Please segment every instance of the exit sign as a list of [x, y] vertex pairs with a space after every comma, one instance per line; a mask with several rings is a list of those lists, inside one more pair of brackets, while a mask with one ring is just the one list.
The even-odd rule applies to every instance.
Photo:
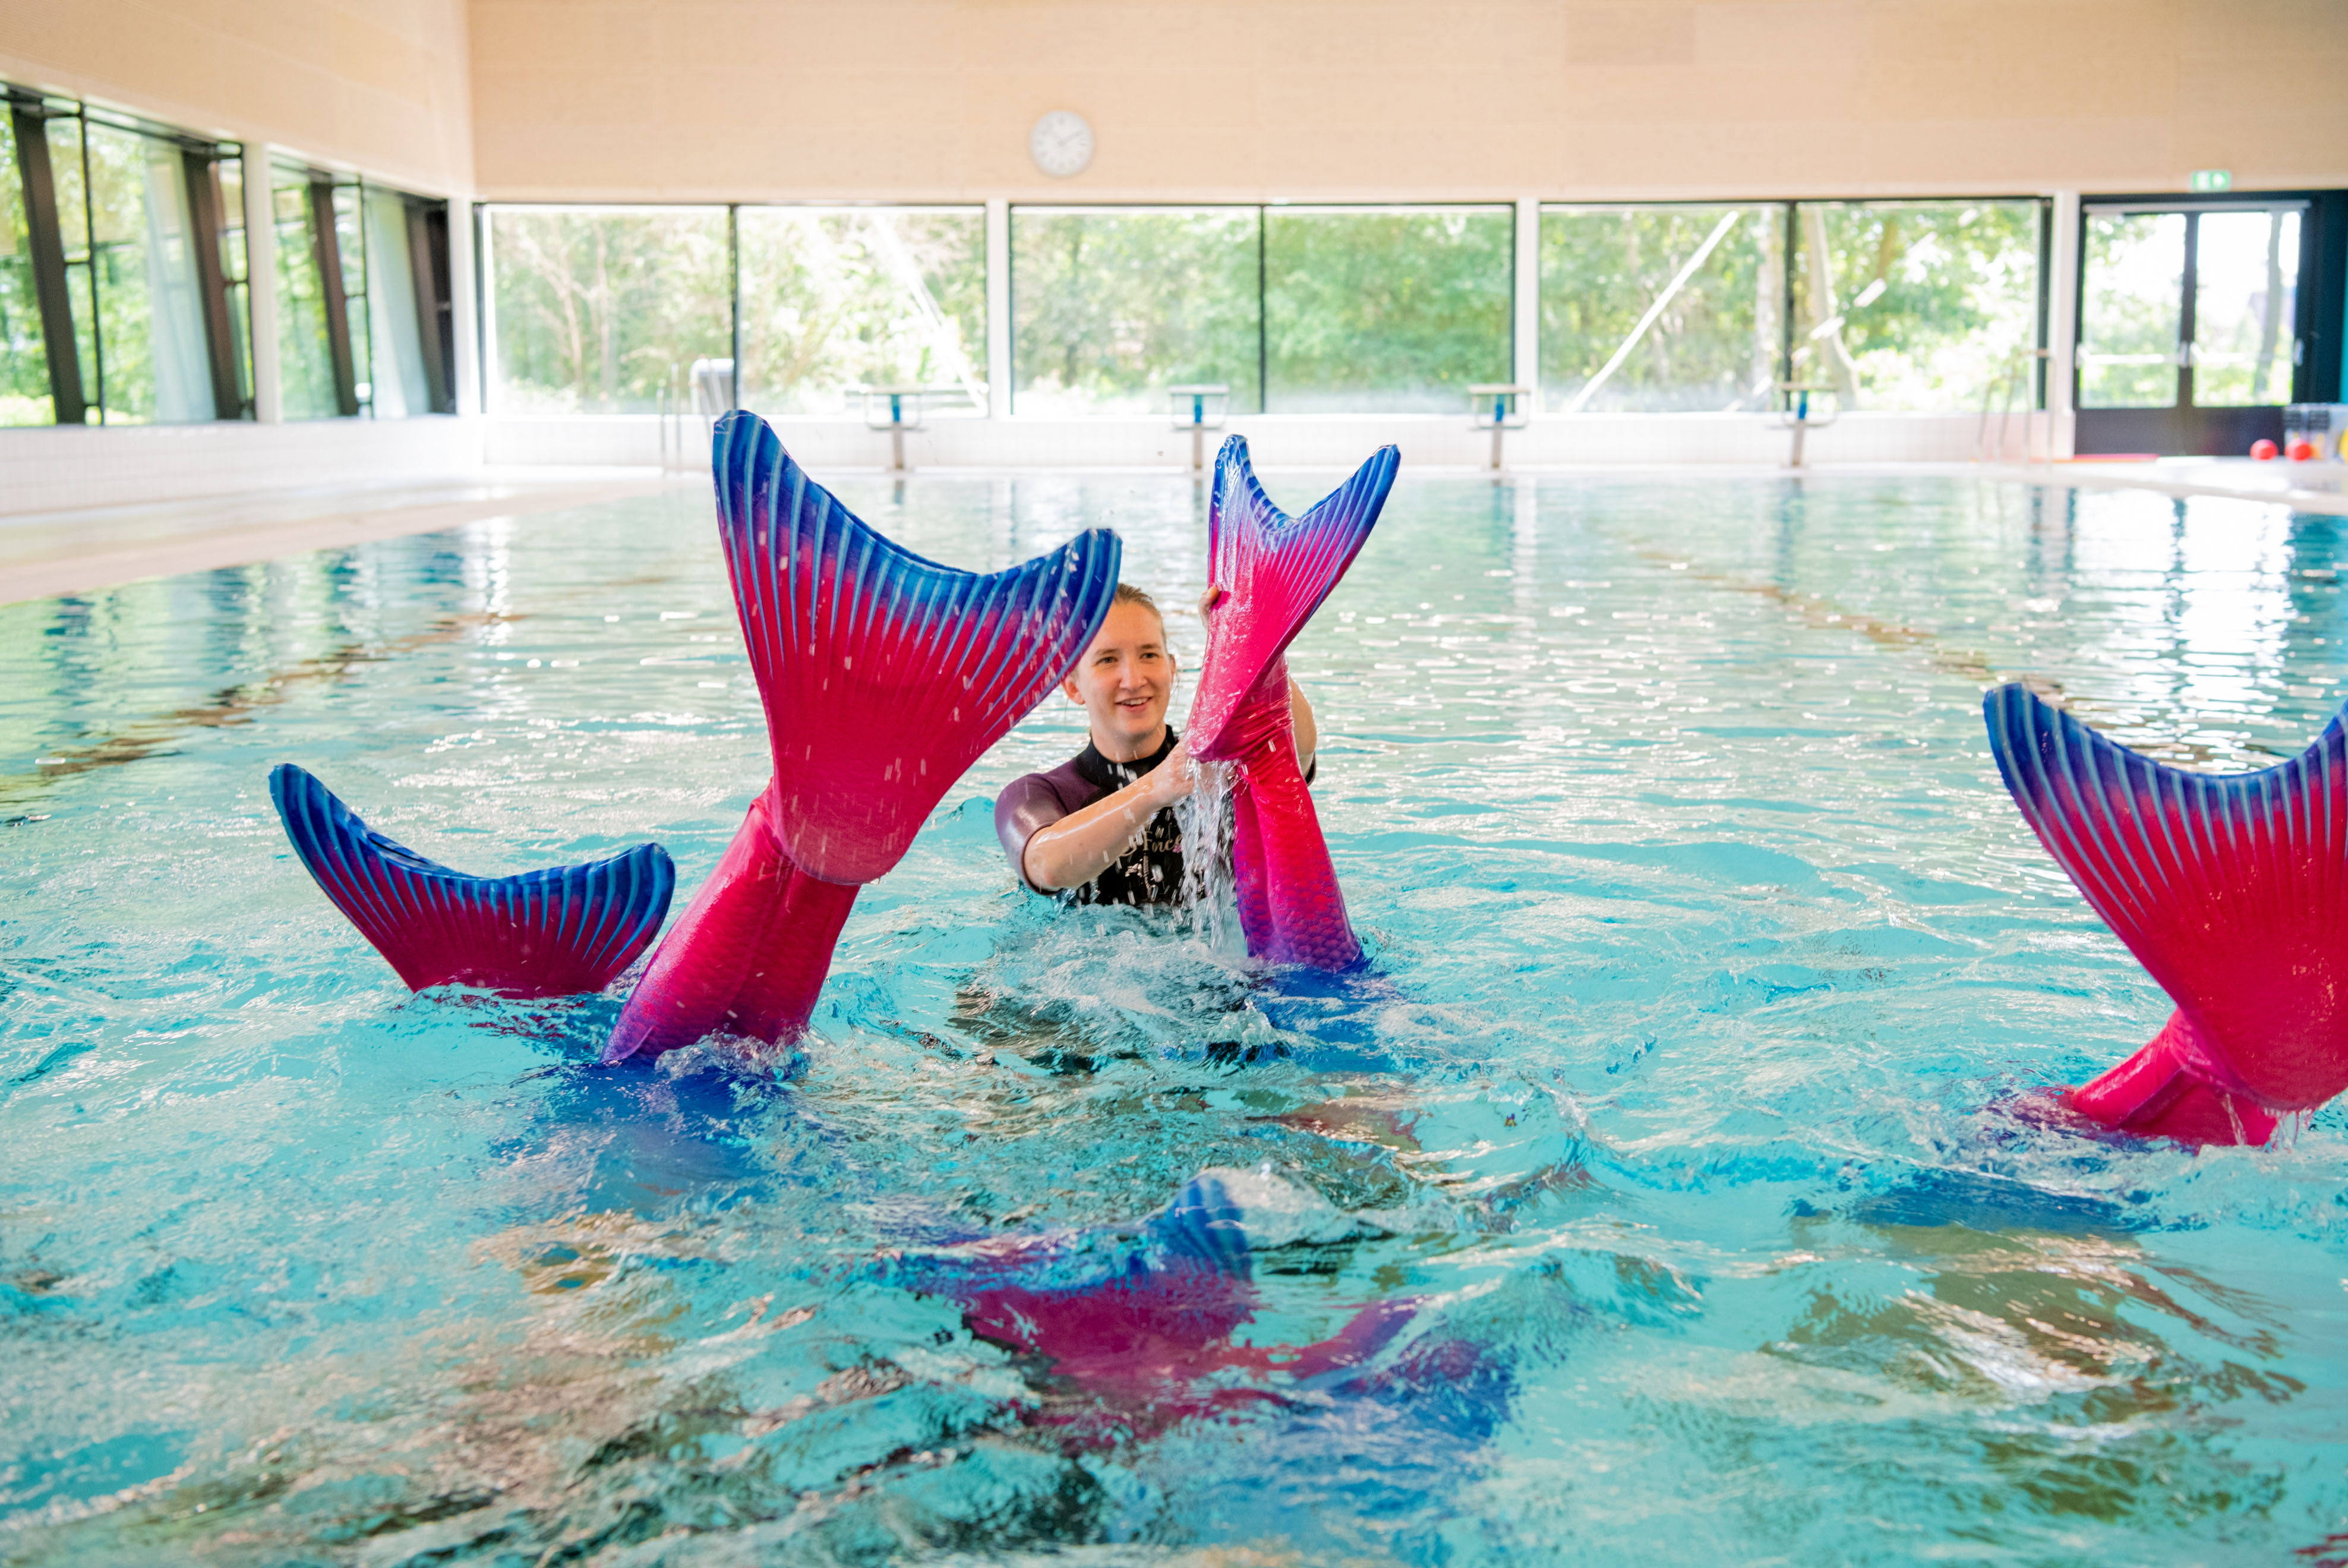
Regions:
[[2190, 177], [2190, 189], [2196, 192], [2224, 191], [2231, 189], [2231, 170], [2213, 169], [2193, 170]]

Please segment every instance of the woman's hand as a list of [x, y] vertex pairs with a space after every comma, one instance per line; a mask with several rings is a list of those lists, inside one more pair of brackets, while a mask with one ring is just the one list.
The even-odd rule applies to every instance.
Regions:
[[1144, 792], [1151, 811], [1170, 805], [1192, 793], [1196, 784], [1186, 738], [1178, 741], [1159, 765], [1132, 787]]

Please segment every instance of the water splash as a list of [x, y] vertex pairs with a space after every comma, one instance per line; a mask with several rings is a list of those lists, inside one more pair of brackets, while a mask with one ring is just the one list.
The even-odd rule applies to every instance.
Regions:
[[1197, 783], [1179, 810], [1182, 830], [1183, 879], [1179, 904], [1211, 949], [1222, 946], [1226, 911], [1236, 912], [1235, 882], [1232, 866], [1234, 766], [1227, 762], [1191, 760], [1187, 763]]

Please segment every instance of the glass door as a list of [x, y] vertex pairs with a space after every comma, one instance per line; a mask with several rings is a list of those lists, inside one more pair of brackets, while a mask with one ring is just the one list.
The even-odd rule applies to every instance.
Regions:
[[2080, 325], [2076, 360], [2076, 449], [2083, 453], [2244, 454], [2258, 438], [2281, 439], [2282, 405], [2292, 400], [2303, 333], [2299, 292], [2304, 202], [2089, 205], [2083, 210]]
[[2296, 339], [2295, 295], [2300, 256], [2301, 211], [2278, 208], [2261, 211], [2206, 212], [2196, 215], [2195, 274], [2189, 402], [2199, 407], [2245, 407], [2290, 402]]

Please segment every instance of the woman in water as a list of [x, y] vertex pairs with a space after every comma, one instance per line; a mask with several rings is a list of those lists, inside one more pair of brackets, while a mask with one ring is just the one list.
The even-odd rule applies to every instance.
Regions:
[[[1162, 615], [1147, 592], [1121, 583], [1102, 626], [1062, 690], [1088, 714], [1089, 743], [1075, 758], [1047, 771], [1025, 775], [1004, 789], [996, 802], [995, 827], [1010, 863], [1028, 888], [1077, 902], [1141, 905], [1170, 903], [1179, 897], [1182, 881], [1181, 830], [1173, 808], [1194, 784], [1186, 747], [1166, 720], [1179, 667], [1168, 645]], [[1311, 705], [1292, 680], [1289, 691], [1300, 768], [1309, 783], [1313, 774], [1317, 734]], [[1210, 586], [1199, 603], [1202, 619], [1210, 614], [1223, 590]]]

